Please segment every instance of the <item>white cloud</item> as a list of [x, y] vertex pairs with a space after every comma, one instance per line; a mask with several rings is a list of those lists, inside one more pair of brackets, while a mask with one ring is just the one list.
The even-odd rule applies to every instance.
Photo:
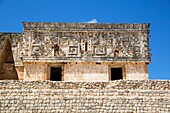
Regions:
[[96, 19], [92, 19], [92, 20], [85, 22], [88, 23], [98, 23]]

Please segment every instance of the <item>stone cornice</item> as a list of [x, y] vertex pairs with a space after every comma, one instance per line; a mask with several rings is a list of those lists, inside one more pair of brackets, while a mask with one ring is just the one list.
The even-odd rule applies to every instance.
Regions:
[[150, 25], [149, 23], [135, 24], [121, 23], [123, 24], [113, 24], [91, 23], [60, 23], [50, 22], [52, 23], [48, 22], [23, 22], [24, 30], [50, 30], [54, 31], [63, 30], [82, 30], [80, 31], [88, 30], [86, 31], [91, 30], [105, 30], [103, 31], [108, 30], [148, 30], [148, 29]]

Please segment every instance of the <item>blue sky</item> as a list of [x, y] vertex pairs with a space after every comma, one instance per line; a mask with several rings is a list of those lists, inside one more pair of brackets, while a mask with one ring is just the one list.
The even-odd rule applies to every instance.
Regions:
[[36, 22], [86, 22], [90, 20], [95, 19], [100, 23], [151, 23], [150, 30], [150, 44], [152, 56], [152, 61], [149, 67], [149, 73], [150, 79], [170, 79], [170, 20], [170, 0], [0, 0], [0, 32], [22, 32], [23, 28], [22, 23], [23, 21]]

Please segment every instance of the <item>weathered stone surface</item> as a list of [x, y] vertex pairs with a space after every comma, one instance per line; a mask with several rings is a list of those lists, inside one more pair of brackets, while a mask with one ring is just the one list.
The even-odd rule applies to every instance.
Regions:
[[[12, 51], [17, 72], [20, 79], [29, 80], [50, 80], [51, 67], [62, 67], [62, 80], [67, 81], [93, 81], [91, 82], [101, 81], [105, 82], [111, 80], [111, 68], [115, 68], [117, 67], [122, 68], [123, 74], [122, 79], [135, 80], [144, 80], [148, 79], [148, 65], [150, 62], [149, 34], [149, 24], [106, 24], [74, 23], [62, 23], [30, 22], [23, 22], [24, 28], [23, 33], [0, 33], [0, 47], [3, 45], [5, 37], [10, 37], [11, 42], [12, 46]], [[11, 56], [8, 60], [13, 57], [10, 55]]]
[[108, 66], [107, 64], [99, 65], [87, 63], [85, 64], [82, 63], [81, 65], [80, 63], [76, 64], [73, 63], [71, 64], [64, 65], [64, 81], [77, 82], [94, 82], [98, 81], [98, 82], [102, 81], [105, 82], [109, 81]]
[[57, 62], [81, 61], [87, 62], [96, 61], [96, 62], [101, 61], [113, 62], [117, 61], [122, 62], [129, 62], [133, 61], [138, 62], [150, 62], [149, 43], [149, 24], [100, 24], [78, 23], [49, 23], [27, 22], [23, 22], [24, 30], [23, 34], [15, 33], [0, 33], [1, 41], [7, 35], [11, 37], [13, 50], [14, 58], [16, 65], [21, 65], [21, 60], [31, 62], [29, 61], [39, 62], [37, 61], [53, 62], [54, 59]]
[[150, 57], [148, 40], [149, 36], [149, 24], [99, 24], [77, 23], [44, 23], [24, 22], [24, 37], [23, 42], [24, 40], [23, 46], [23, 50], [22, 54], [23, 60], [28, 62], [35, 61], [45, 61], [54, 62], [51, 60], [55, 60], [58, 62], [80, 61], [83, 62], [102, 61], [113, 62], [118, 61], [123, 62], [132, 61], [141, 62], [141, 61], [150, 63]]
[[7, 60], [10, 54], [11, 50], [11, 46], [9, 38], [6, 38], [5, 43], [1, 51], [0, 52], [0, 72], [1, 72], [4, 64]]
[[17, 72], [16, 73], [13, 57], [11, 47], [10, 39], [8, 37], [7, 39], [6, 37], [5, 42], [3, 46], [1, 51], [0, 52], [0, 77], [1, 81], [3, 79], [11, 79], [15, 80], [18, 79]]
[[166, 113], [170, 113], [170, 81], [166, 80], [167, 81], [140, 81], [142, 80], [134, 81], [130, 81], [118, 80], [120, 81], [106, 82], [63, 82], [41, 81], [0, 81], [0, 109], [1, 113], [12, 112], [20, 113], [21, 112], [37, 112], [35, 113], [47, 112], [51, 113], [52, 112], [56, 113], [57, 112], [77, 112], [75, 113], [84, 112], [88, 112], [117, 113]]

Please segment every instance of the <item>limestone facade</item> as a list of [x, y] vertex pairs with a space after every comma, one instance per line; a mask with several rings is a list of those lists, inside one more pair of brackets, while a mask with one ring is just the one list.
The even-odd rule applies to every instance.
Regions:
[[[116, 78], [116, 79], [137, 80], [144, 80], [148, 79], [148, 65], [150, 62], [149, 34], [149, 24], [102, 24], [80, 23], [56, 23], [34, 22], [23, 22], [24, 28], [23, 33], [17, 34], [5, 34], [1, 33], [1, 40], [10, 35], [14, 60], [19, 79], [28, 80], [55, 80], [57, 76], [60, 78], [60, 81], [71, 81], [75, 82], [84, 81], [98, 82], [114, 80], [118, 73], [121, 77]], [[0, 45], [3, 46], [2, 42]]]
[[168, 80], [160, 81], [162, 80], [118, 80], [107, 82], [71, 82], [37, 81], [22, 81], [4, 80], [0, 82], [0, 96], [1, 108], [0, 106], [1, 113], [29, 113], [27, 112], [34, 113], [73, 113], [71, 112], [78, 113], [170, 113], [170, 81]]

